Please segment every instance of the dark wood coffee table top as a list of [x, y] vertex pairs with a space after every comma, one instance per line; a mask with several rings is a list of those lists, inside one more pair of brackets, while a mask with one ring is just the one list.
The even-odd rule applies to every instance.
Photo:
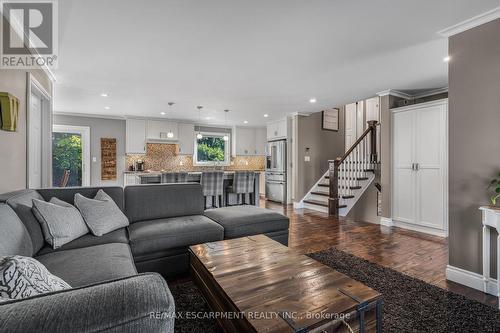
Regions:
[[[213, 311], [242, 313], [244, 318], [228, 320], [223, 318], [218, 321], [225, 331], [292, 332], [305, 328], [314, 329], [336, 319], [335, 314], [355, 313], [362, 306], [371, 311], [361, 322], [366, 331], [374, 331], [377, 319], [375, 315], [376, 303], [381, 300], [381, 295], [372, 289], [342, 274], [263, 235], [253, 236], [198, 245], [190, 247], [192, 276], [207, 300]], [[355, 330], [359, 329], [359, 319], [355, 316], [349, 320]]]

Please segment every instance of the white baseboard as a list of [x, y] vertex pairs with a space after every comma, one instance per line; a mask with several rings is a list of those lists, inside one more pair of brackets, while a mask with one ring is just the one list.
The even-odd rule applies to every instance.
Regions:
[[391, 218], [381, 217], [380, 220], [380, 224], [387, 227], [398, 227], [404, 229], [415, 231], [428, 234], [445, 238], [448, 237], [447, 231], [424, 226], [407, 223], [395, 220]]
[[300, 209], [304, 208], [304, 205], [302, 201], [298, 202], [295, 202], [294, 200], [293, 204], [293, 208], [296, 209]]
[[464, 285], [471, 288], [485, 292], [492, 295], [497, 296], [497, 280], [492, 278], [488, 278], [486, 291], [484, 291], [483, 276], [477, 273], [468, 271], [454, 266], [447, 265], [446, 272], [446, 279]]
[[382, 217], [380, 217], [380, 225], [388, 227], [393, 227], [394, 225], [392, 218]]

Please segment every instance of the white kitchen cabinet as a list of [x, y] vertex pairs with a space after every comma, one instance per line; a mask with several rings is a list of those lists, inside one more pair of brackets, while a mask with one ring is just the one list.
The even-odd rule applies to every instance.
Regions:
[[194, 141], [195, 135], [194, 124], [179, 123], [178, 128], [178, 136], [179, 154], [186, 155], [194, 155]]
[[283, 120], [273, 122], [268, 124], [267, 127], [267, 138], [268, 140], [272, 140], [283, 139], [287, 137], [287, 119], [283, 119]]
[[132, 173], [125, 173], [124, 178], [124, 187], [126, 186], [140, 184], [139, 178], [138, 178], [136, 174]]
[[266, 153], [267, 139], [266, 133], [266, 129], [267, 128], [263, 127], [261, 128], [257, 128], [255, 132], [255, 154], [258, 155], [265, 155]]
[[146, 154], [146, 120], [140, 119], [126, 119], [126, 154]]
[[244, 156], [245, 155], [255, 155], [255, 129], [251, 128], [237, 127], [235, 133], [236, 155]]
[[[174, 141], [178, 140], [178, 123], [170, 121], [164, 120], [147, 120], [147, 139], [150, 140]], [[173, 132], [173, 137], [169, 138], [167, 136], [169, 132]]]

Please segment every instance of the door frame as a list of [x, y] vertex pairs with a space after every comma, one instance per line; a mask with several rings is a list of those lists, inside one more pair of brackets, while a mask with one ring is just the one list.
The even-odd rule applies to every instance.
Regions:
[[41, 187], [51, 187], [52, 183], [52, 144], [51, 140], [52, 134], [52, 117], [53, 103], [52, 96], [34, 76], [29, 72], [27, 72], [26, 106], [26, 188], [30, 188], [30, 164], [31, 162], [29, 154], [30, 135], [31, 107], [31, 97], [33, 92], [41, 96], [41, 129], [42, 133], [41, 156]]
[[[79, 126], [67, 125], [53, 124], [53, 132], [72, 133], [79, 133], [82, 137], [82, 182], [81, 186], [90, 186], [91, 173], [90, 166], [91, 166], [90, 127], [86, 126]], [[52, 154], [51, 159], [52, 161]]]
[[[391, 218], [394, 225], [400, 227], [447, 238], [449, 234], [449, 107], [448, 98], [442, 99], [401, 107], [390, 109], [391, 117], [390, 133], [391, 137], [390, 145], [391, 145], [390, 171], [391, 183]], [[444, 230], [425, 226], [411, 224], [397, 221], [393, 219], [394, 215], [394, 151], [392, 141], [394, 138], [394, 114], [397, 113], [416, 110], [432, 106], [439, 106], [441, 105], [445, 105], [444, 125], [444, 129], [443, 158], [443, 176], [444, 180], [443, 201], [444, 208], [443, 215], [443, 222]]]

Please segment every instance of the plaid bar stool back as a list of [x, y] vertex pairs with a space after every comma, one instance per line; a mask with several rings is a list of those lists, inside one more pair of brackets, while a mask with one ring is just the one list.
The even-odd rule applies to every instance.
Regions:
[[170, 173], [162, 173], [161, 179], [161, 183], [175, 183], [176, 181], [176, 173], [172, 172], [168, 172]]
[[[223, 184], [224, 180], [223, 177], [224, 173], [220, 171], [216, 171], [212, 172], [202, 172], [201, 181], [203, 195], [205, 199], [205, 207], [207, 209], [206, 200], [207, 197], [212, 197], [212, 206], [208, 208], [214, 208], [222, 205], [223, 189]], [[215, 204], [218, 203], [218, 205]]]
[[[255, 173], [250, 171], [236, 171], [234, 175], [233, 181], [233, 185], [228, 188], [228, 193], [235, 193], [237, 196], [237, 205], [240, 201], [240, 195], [242, 198], [242, 204], [246, 204], [246, 195], [249, 194], [249, 198], [250, 204], [253, 204], [252, 196], [250, 194], [254, 192]], [[229, 205], [229, 194], [226, 197], [226, 205]]]
[[180, 183], [188, 182], [188, 173], [186, 172], [180, 172], [176, 173], [176, 180], [179, 184]]

